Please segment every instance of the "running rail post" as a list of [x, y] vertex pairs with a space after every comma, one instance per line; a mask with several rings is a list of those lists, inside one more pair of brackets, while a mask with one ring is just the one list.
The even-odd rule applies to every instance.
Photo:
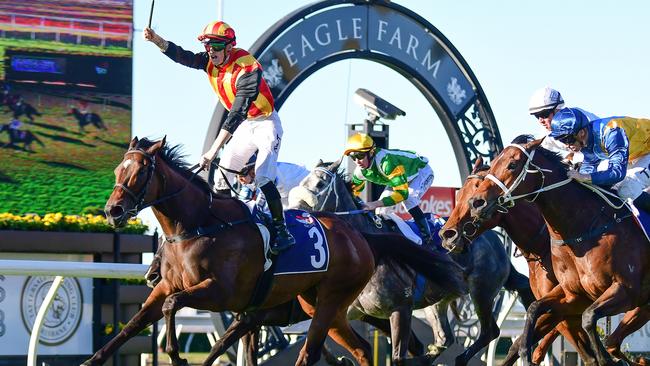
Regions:
[[55, 296], [57, 291], [64, 279], [62, 276], [56, 276], [41, 305], [35, 319], [31, 332], [28, 350], [27, 366], [36, 366], [37, 358], [36, 349], [42, 325], [48, 310]]

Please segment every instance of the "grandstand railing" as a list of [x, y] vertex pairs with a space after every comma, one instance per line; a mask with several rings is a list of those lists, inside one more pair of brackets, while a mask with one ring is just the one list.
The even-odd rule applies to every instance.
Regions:
[[9, 260], [0, 260], [0, 275], [56, 276], [50, 288], [39, 309], [31, 332], [28, 351], [27, 366], [36, 366], [37, 346], [41, 328], [48, 310], [64, 277], [76, 277], [122, 279], [141, 279], [149, 266], [141, 264], [107, 263], [77, 262], [55, 261]]
[[54, 33], [56, 42], [61, 41], [61, 34], [67, 34], [76, 36], [76, 44], [82, 44], [82, 37], [100, 38], [100, 46], [105, 46], [107, 39], [126, 41], [128, 49], [132, 46], [133, 30], [132, 23], [128, 22], [120, 22], [63, 17], [48, 16], [0, 11], [0, 31], [4, 32], [10, 31], [30, 33], [32, 39], [36, 39], [36, 33]]

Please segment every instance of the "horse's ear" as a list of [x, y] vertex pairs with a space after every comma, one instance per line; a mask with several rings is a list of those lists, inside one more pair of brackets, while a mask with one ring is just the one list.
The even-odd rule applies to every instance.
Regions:
[[472, 174], [476, 174], [479, 168], [483, 166], [483, 160], [482, 156], [480, 156], [476, 159], [475, 163], [473, 167]]
[[148, 147], [147, 152], [148, 154], [153, 156], [154, 155], [165, 145], [166, 141], [166, 136], [163, 137], [163, 138], [155, 143], [149, 148]]
[[137, 137], [138, 136], [134, 137], [131, 141], [129, 145], [129, 150], [134, 149], [135, 147], [139, 141]]
[[321, 159], [319, 159], [316, 165], [316, 167], [322, 166], [323, 164], [323, 160]]
[[543, 137], [539, 139], [535, 140], [534, 140], [524, 145], [524, 147], [527, 151], [531, 151], [535, 149], [540, 146], [546, 136]]

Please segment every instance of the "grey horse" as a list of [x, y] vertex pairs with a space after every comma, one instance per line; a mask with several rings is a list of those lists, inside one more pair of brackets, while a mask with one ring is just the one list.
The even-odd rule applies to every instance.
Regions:
[[[388, 259], [381, 259], [373, 276], [355, 302], [349, 307], [348, 318], [359, 319], [366, 315], [390, 321], [394, 363], [399, 364], [405, 359], [411, 329], [410, 324], [412, 310], [426, 308], [425, 313], [433, 328], [435, 341], [433, 354], [428, 357], [433, 357], [455, 341], [447, 316], [448, 305], [454, 299], [434, 283], [427, 280], [423, 295], [415, 300], [412, 289], [416, 286], [414, 270]], [[456, 358], [456, 365], [466, 365], [470, 359], [500, 334], [492, 312], [495, 298], [504, 285], [509, 290], [517, 290], [526, 307], [534, 299], [527, 279], [513, 268], [501, 241], [494, 232], [489, 231], [476, 239], [465, 253], [452, 254], [452, 259], [465, 268], [465, 276], [480, 324], [480, 334], [474, 343]], [[291, 193], [292, 206], [319, 211], [342, 212], [356, 212], [359, 207], [343, 174], [339, 172], [340, 162], [326, 163], [320, 161], [312, 172]], [[374, 220], [369, 220], [368, 214], [346, 214], [344, 218], [361, 231], [372, 232], [392, 230], [385, 222], [380, 229]], [[432, 236], [439, 241], [437, 235]]]

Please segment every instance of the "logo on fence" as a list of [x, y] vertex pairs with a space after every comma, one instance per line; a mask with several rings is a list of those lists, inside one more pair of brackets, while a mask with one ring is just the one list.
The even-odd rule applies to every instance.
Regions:
[[[83, 300], [80, 286], [77, 280], [73, 278], [65, 278], [62, 284], [59, 288], [45, 317], [41, 330], [39, 339], [41, 343], [48, 345], [57, 345], [63, 343], [74, 334], [81, 320]], [[21, 315], [25, 326], [30, 333], [33, 327], [36, 316], [41, 305], [47, 293], [53, 282], [54, 277], [48, 276], [39, 276], [35, 277], [28, 277], [23, 288], [21, 302]]]

